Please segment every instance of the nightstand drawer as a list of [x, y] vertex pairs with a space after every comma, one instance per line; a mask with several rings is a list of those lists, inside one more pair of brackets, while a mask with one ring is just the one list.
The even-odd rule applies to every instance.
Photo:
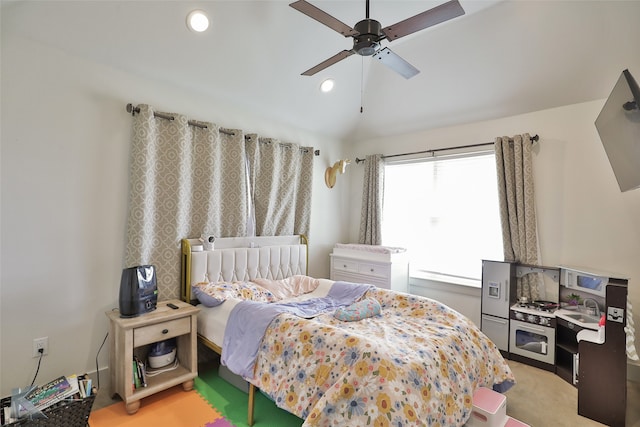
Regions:
[[345, 271], [357, 273], [359, 269], [358, 266], [360, 265], [356, 262], [352, 261], [343, 259], [335, 258], [333, 261], [333, 266], [335, 270]]
[[182, 318], [134, 329], [133, 333], [134, 347], [156, 342], [181, 335], [188, 334], [191, 332], [191, 320], [190, 316]]

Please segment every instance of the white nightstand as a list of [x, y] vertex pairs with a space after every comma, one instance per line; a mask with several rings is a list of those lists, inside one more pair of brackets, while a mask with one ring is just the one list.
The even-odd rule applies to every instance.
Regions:
[[[197, 323], [196, 316], [199, 309], [187, 303], [177, 300], [158, 302], [156, 310], [134, 318], [121, 318], [118, 310], [105, 313], [111, 321], [109, 326], [111, 395], [117, 394], [124, 400], [127, 412], [133, 415], [139, 408], [141, 399], [181, 383], [185, 391], [193, 389], [193, 380], [197, 375]], [[180, 365], [175, 369], [147, 378], [147, 387], [134, 389], [133, 380], [133, 358], [134, 354], [144, 361], [150, 344], [175, 337], [177, 342], [177, 358]], [[174, 304], [179, 308], [173, 309], [167, 306], [168, 302]]]

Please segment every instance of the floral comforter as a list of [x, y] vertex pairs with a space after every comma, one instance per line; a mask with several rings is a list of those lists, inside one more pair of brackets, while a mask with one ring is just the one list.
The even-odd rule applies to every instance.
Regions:
[[302, 426], [461, 426], [470, 417], [473, 391], [482, 386], [504, 391], [516, 382], [512, 373], [496, 347], [469, 319], [440, 303], [426, 298], [376, 288], [367, 292], [362, 298], [375, 298], [382, 305], [381, 315], [352, 322], [339, 321], [329, 313], [313, 319], [304, 319], [285, 313], [275, 318], [267, 330], [259, 350], [252, 382], [275, 401], [277, 405], [306, 420]]

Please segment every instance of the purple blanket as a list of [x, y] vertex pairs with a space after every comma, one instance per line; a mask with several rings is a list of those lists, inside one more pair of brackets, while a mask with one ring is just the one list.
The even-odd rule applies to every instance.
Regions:
[[348, 306], [360, 298], [374, 286], [366, 284], [360, 284], [336, 281], [331, 287], [326, 297], [310, 299], [302, 302], [274, 303], [266, 303], [251, 301], [242, 301], [235, 306], [230, 314], [225, 331], [222, 348], [221, 363], [229, 368], [234, 373], [248, 379], [253, 378], [253, 372], [258, 350], [265, 332], [272, 320], [280, 314], [286, 312], [300, 317], [311, 318], [324, 313], [331, 312], [340, 307]]

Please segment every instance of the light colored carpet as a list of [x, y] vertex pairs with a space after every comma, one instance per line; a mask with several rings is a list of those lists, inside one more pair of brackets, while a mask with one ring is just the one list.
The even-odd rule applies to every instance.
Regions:
[[[534, 427], [581, 427], [604, 426], [602, 424], [581, 416], [577, 414], [577, 389], [553, 373], [510, 360], [508, 362], [516, 378], [517, 384], [510, 390], [505, 393], [507, 397], [507, 414]], [[628, 382], [627, 391], [627, 404], [626, 427], [640, 427], [640, 383], [634, 382]]]

